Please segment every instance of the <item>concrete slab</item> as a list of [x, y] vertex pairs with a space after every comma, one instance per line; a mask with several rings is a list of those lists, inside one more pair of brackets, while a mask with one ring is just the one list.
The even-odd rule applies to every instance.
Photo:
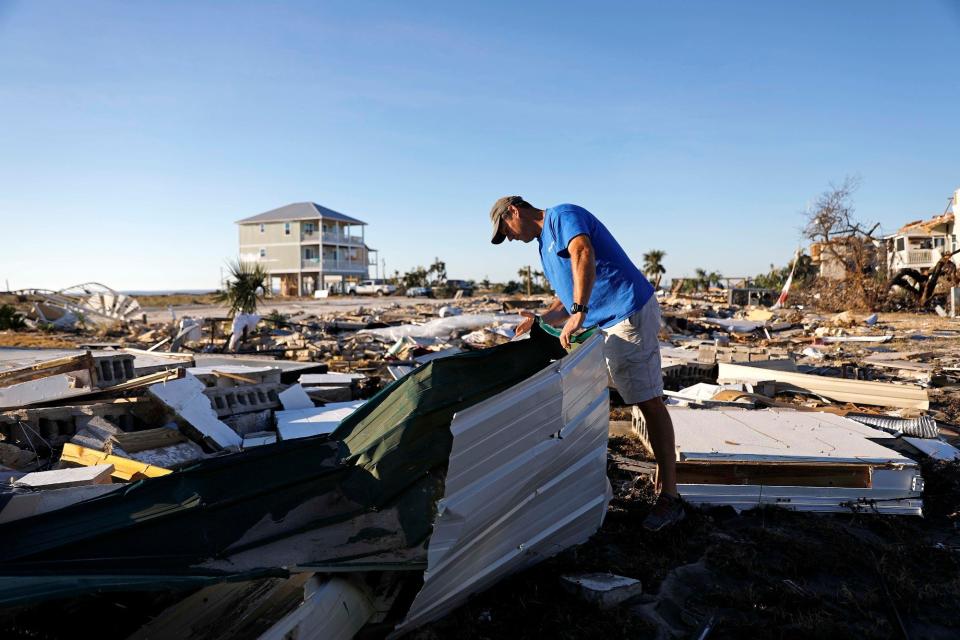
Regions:
[[61, 469], [30, 473], [22, 477], [16, 482], [16, 486], [38, 489], [54, 489], [97, 484], [111, 484], [111, 475], [115, 469], [113, 464], [102, 464], [93, 466]]
[[239, 447], [243, 439], [228, 426], [219, 420], [209, 400], [203, 393], [205, 386], [194, 376], [187, 374], [183, 379], [152, 385], [149, 389], [149, 394], [155, 397], [174, 412], [183, 420], [220, 448]]
[[353, 402], [332, 403], [325, 406], [308, 409], [276, 412], [277, 427], [281, 440], [287, 440], [301, 438], [330, 433], [336, 429], [339, 423], [365, 402], [363, 401], [351, 401]]
[[308, 409], [313, 409], [315, 405], [300, 384], [294, 384], [284, 391], [278, 394], [280, 400], [285, 411]]

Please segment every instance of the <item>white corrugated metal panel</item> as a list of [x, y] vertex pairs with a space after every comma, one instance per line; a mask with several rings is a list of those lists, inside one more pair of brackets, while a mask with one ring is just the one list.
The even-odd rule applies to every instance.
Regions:
[[568, 356], [522, 383], [456, 415], [450, 427], [454, 437], [443, 498], [438, 504], [438, 515], [428, 547], [428, 568], [424, 575], [424, 585], [396, 632], [404, 632], [447, 613], [470, 596], [508, 575], [588, 539], [600, 527], [610, 498], [610, 486], [606, 476], [606, 455], [609, 420], [607, 376], [602, 353], [602, 337], [596, 335]]

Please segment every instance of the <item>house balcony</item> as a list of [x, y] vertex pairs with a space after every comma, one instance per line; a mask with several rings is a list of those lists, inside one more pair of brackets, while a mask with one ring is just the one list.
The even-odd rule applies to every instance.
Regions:
[[362, 245], [364, 241], [363, 237], [337, 233], [333, 232], [327, 232], [322, 234], [322, 239], [324, 243], [352, 245]]
[[318, 258], [301, 258], [301, 268], [307, 270], [319, 270], [321, 265], [321, 260]]
[[367, 273], [367, 267], [362, 261], [354, 260], [345, 260], [323, 259], [323, 269], [326, 271], [334, 271], [360, 273]]
[[893, 252], [892, 265], [894, 269], [904, 268], [923, 269], [932, 268], [940, 260], [942, 253], [940, 249], [908, 249], [900, 251]]

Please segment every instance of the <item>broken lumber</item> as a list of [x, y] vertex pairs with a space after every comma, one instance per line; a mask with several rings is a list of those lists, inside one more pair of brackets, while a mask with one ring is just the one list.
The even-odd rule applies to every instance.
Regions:
[[112, 476], [118, 479], [128, 481], [132, 479], [143, 477], [157, 477], [169, 474], [171, 470], [143, 463], [130, 459], [90, 449], [71, 443], [65, 443], [61, 458], [61, 463], [70, 463], [82, 466], [92, 466], [104, 464], [110, 464], [114, 466]]
[[135, 453], [147, 450], [159, 448], [187, 441], [186, 437], [175, 428], [162, 427], [133, 432], [119, 432], [112, 435], [110, 440], [127, 453]]
[[929, 409], [929, 399], [926, 390], [916, 386], [836, 378], [769, 369], [759, 366], [725, 363], [720, 362], [718, 373], [718, 382], [723, 383], [744, 382], [754, 384], [763, 381], [772, 381], [814, 393], [839, 402], [903, 408]]

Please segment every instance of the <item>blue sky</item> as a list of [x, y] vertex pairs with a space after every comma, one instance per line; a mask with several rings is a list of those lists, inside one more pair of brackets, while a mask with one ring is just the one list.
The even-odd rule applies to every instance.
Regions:
[[445, 259], [450, 277], [507, 280], [524, 264], [538, 264], [535, 245], [490, 246], [488, 207], [500, 195], [519, 193], [538, 206], [575, 201], [599, 215], [636, 261], [650, 248], [666, 250], [667, 278], [701, 267], [733, 276], [756, 273], [789, 260], [800, 239], [800, 210], [830, 183], [854, 174], [863, 180], [855, 199], [859, 215], [892, 230], [910, 220], [941, 213], [960, 180], [960, 2], [947, 2], [420, 2], [0, 2], [0, 286], [55, 288], [93, 279], [121, 289], [213, 288], [225, 260], [238, 254], [235, 220], [292, 202], [310, 200], [368, 221], [367, 238], [392, 271]]

